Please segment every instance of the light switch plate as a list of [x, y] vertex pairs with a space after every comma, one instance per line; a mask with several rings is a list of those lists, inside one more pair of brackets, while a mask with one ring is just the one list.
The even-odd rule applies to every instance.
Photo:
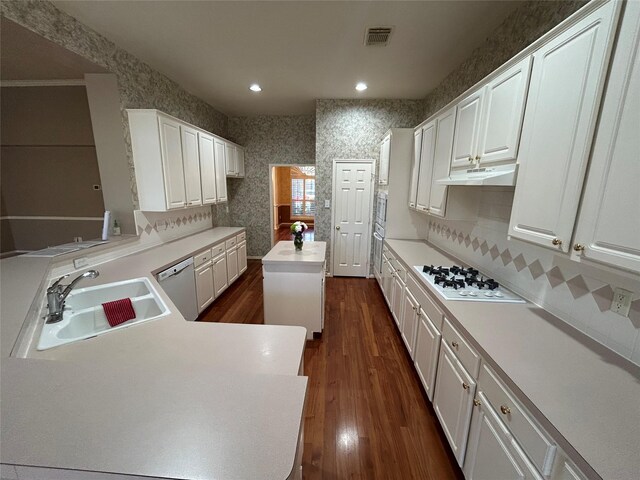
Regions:
[[330, 208], [330, 200], [325, 200], [324, 203], [324, 208]]
[[80, 257], [73, 260], [74, 267], [75, 269], [79, 269], [85, 267], [89, 265], [89, 262], [87, 257]]

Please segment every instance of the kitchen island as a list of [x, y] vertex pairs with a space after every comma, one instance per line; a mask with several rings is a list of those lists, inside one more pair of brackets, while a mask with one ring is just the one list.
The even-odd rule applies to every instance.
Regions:
[[260, 325], [236, 325], [185, 321], [156, 281], [153, 273], [238, 233], [243, 228], [214, 228], [94, 266], [102, 274], [84, 285], [95, 285], [136, 277], [147, 277], [172, 312], [167, 316], [97, 337], [39, 352], [33, 346], [41, 327], [18, 339], [22, 321], [42, 323], [37, 317], [44, 299], [43, 289], [59, 265], [40, 259], [14, 257], [2, 262], [2, 317], [3, 341], [1, 383], [1, 478], [6, 479], [58, 478], [63, 479], [95, 478], [106, 479], [162, 478], [181, 479], [224, 478], [300, 479], [302, 418], [308, 380], [301, 376], [305, 336], [304, 328]]
[[280, 241], [262, 258], [263, 268], [264, 318], [265, 324], [278, 325], [296, 325], [305, 327], [307, 331], [307, 339], [312, 339], [315, 333], [321, 333], [324, 325], [325, 271], [326, 242], [316, 241], [305, 242], [302, 250], [296, 250], [293, 241]]

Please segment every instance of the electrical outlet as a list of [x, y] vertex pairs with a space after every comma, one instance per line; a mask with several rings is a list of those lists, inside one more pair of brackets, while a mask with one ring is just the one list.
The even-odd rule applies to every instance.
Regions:
[[634, 293], [621, 288], [615, 288], [614, 293], [610, 309], [613, 312], [625, 317], [628, 317], [630, 310], [631, 302], [633, 294]]
[[330, 208], [330, 200], [325, 200], [324, 203], [324, 208]]

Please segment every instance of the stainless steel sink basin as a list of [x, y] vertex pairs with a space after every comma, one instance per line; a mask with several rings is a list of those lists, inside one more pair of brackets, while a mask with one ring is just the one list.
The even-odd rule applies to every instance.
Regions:
[[[44, 325], [40, 337], [37, 349], [43, 350], [125, 328], [143, 322], [160, 318], [169, 314], [169, 310], [147, 278], [140, 278], [79, 289], [69, 294], [66, 300], [62, 321], [56, 323]], [[114, 327], [110, 327], [101, 304], [123, 298], [130, 298], [136, 314], [135, 318]]]

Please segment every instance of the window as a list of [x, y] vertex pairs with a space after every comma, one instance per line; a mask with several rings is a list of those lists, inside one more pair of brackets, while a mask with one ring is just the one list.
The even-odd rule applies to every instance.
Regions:
[[291, 190], [292, 194], [291, 209], [291, 215], [299, 217], [302, 216], [315, 216], [315, 178], [304, 176], [299, 176], [301, 177], [291, 179]]

